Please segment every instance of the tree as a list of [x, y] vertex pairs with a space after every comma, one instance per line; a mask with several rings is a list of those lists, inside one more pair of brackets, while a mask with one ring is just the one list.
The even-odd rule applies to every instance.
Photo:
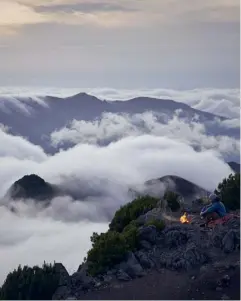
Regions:
[[88, 251], [87, 259], [88, 263], [88, 270], [91, 275], [96, 275], [100, 273], [104, 272], [109, 268], [118, 263], [122, 261], [127, 253], [128, 249], [128, 245], [123, 235], [115, 231], [108, 231], [103, 234], [96, 240], [95, 239], [91, 250]]
[[44, 263], [42, 267], [34, 266], [33, 268], [26, 266], [22, 267], [20, 266], [12, 272], [9, 273], [0, 291], [0, 300], [37, 300], [41, 299], [46, 300], [52, 299], [52, 296], [56, 290], [58, 286], [59, 280], [59, 275], [56, 270], [54, 265]]
[[122, 232], [125, 227], [132, 221], [136, 220], [140, 215], [142, 215], [156, 207], [157, 203], [159, 199], [153, 197], [146, 195], [148, 196], [145, 196], [139, 197], [123, 206], [117, 211], [109, 226], [110, 230], [120, 232]]
[[176, 211], [180, 209], [180, 204], [178, 200], [179, 196], [177, 193], [171, 191], [167, 191], [164, 195], [164, 198], [167, 202], [168, 206], [172, 211]]
[[224, 178], [222, 182], [218, 184], [218, 186], [215, 192], [221, 199], [224, 204], [228, 210], [233, 210], [240, 209], [240, 173], [235, 173], [237, 174], [230, 174], [228, 178]]

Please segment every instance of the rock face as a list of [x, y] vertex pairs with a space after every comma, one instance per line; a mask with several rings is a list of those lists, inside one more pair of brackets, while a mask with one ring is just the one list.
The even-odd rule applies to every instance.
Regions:
[[132, 278], [140, 277], [144, 275], [144, 271], [142, 267], [135, 256], [132, 252], [130, 252], [127, 257], [127, 259], [126, 261], [121, 263], [119, 266], [120, 269], [119, 270], [123, 271]]
[[79, 271], [78, 271], [71, 276], [71, 285], [74, 290], [81, 288], [81, 290], [87, 290], [93, 286], [94, 286], [95, 282], [95, 280], [91, 277], [88, 275], [87, 270], [88, 267], [87, 264], [84, 264]]
[[[125, 260], [119, 264], [115, 266], [105, 274], [94, 278], [88, 275], [87, 270], [87, 263], [83, 264], [76, 273], [68, 277], [63, 268], [62, 270], [63, 276], [59, 287], [54, 296], [55, 299], [78, 298], [84, 291], [98, 289], [101, 287], [117, 285], [116, 282], [130, 281], [135, 278], [144, 277], [151, 269], [161, 269], [165, 268], [173, 270], [183, 270], [190, 271], [194, 268], [198, 268], [205, 269], [206, 264], [213, 264], [221, 259], [226, 260], [228, 254], [236, 252], [238, 257], [240, 245], [240, 219], [234, 217], [224, 224], [216, 226], [212, 231], [205, 231], [197, 225], [174, 223], [169, 225], [162, 231], [156, 228], [154, 225], [142, 226], [138, 229], [138, 236], [141, 243], [139, 249], [133, 251], [128, 253]], [[229, 281], [228, 276], [221, 279], [222, 286], [226, 285]]]
[[56, 291], [52, 297], [52, 300], [64, 300], [70, 296], [71, 295], [70, 282], [70, 277], [67, 271], [64, 266], [60, 263], [55, 263], [55, 267], [59, 276], [59, 286]]

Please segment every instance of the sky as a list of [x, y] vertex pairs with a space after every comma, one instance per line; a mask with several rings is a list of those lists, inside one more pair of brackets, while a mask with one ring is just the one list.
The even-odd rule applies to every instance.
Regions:
[[189, 89], [209, 87], [220, 88], [239, 88], [239, 0], [164, 0], [9, 0], [0, 0], [0, 81], [2, 86], [46, 86], [69, 87], [106, 87], [134, 89], [139, 88], [154, 88]]

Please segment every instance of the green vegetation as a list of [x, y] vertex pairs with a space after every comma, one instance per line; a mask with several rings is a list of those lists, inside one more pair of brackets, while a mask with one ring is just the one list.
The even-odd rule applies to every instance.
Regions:
[[151, 197], [152, 196], [145, 196], [143, 197], [139, 197], [137, 198], [133, 201], [121, 207], [116, 213], [109, 226], [110, 230], [120, 232], [124, 231], [123, 230], [131, 221], [136, 220], [139, 216], [144, 214], [150, 210], [156, 207], [157, 203], [159, 199]]
[[92, 246], [88, 253], [87, 260], [89, 263], [89, 267], [88, 271], [93, 276], [104, 272], [110, 268], [114, 265], [120, 263], [125, 257], [128, 251], [132, 251], [138, 247], [137, 231], [137, 227], [133, 224], [129, 224], [123, 231], [122, 233], [110, 230], [105, 233], [98, 234], [94, 232], [91, 238]]
[[219, 195], [222, 201], [228, 210], [233, 210], [240, 209], [240, 173], [235, 173], [237, 174], [230, 174], [228, 178], [222, 179], [224, 180], [220, 183], [215, 191], [216, 194]]
[[[94, 232], [91, 238], [92, 246], [91, 250], [88, 253], [87, 260], [89, 263], [89, 273], [92, 275], [96, 275], [104, 272], [116, 264], [120, 263], [124, 259], [128, 252], [138, 249], [139, 245], [137, 232], [138, 230], [138, 224], [136, 220], [139, 216], [144, 214], [157, 206], [158, 199], [148, 196], [138, 197], [138, 198], [122, 207], [117, 211], [109, 226], [109, 230], [105, 233], [99, 235]], [[163, 222], [154, 220], [149, 224], [155, 225], [160, 231], [164, 229], [165, 226]]]
[[107, 269], [123, 260], [128, 250], [128, 246], [125, 239], [122, 234], [114, 231], [108, 231], [108, 232], [100, 234], [98, 238], [95, 237], [94, 241], [92, 245], [92, 249], [88, 253], [87, 261], [89, 262], [88, 270], [91, 275], [95, 275], [103, 272]]
[[176, 211], [180, 209], [180, 204], [178, 200], [179, 196], [177, 193], [171, 191], [167, 191], [164, 195], [164, 199], [166, 200], [168, 205], [171, 210], [175, 212]]
[[9, 273], [0, 291], [0, 299], [3, 300], [40, 300], [38, 299], [47, 300], [52, 299], [52, 296], [56, 290], [58, 286], [59, 280], [59, 276], [55, 269], [54, 265], [44, 263], [42, 267], [43, 268], [35, 266], [33, 268], [26, 266], [22, 267], [20, 266], [15, 270], [13, 272]]
[[138, 227], [133, 223], [131, 223], [125, 227], [122, 233], [123, 236], [127, 245], [129, 251], [136, 249], [137, 247], [138, 249], [138, 240], [137, 235]]

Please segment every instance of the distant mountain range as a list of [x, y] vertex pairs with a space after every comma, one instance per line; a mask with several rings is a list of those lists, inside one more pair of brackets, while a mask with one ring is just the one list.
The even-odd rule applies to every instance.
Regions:
[[[238, 138], [240, 137], [239, 129], [222, 127], [216, 123], [211, 123], [217, 118], [221, 121], [226, 120], [225, 118], [209, 113], [197, 110], [183, 103], [165, 99], [157, 99], [145, 97], [140, 97], [124, 101], [103, 101], [93, 96], [84, 93], [80, 93], [71, 97], [61, 98], [49, 96], [42, 97], [42, 103], [37, 102], [30, 98], [29, 99], [18, 97], [13, 101], [10, 102], [7, 98], [1, 98], [0, 115], [0, 122], [10, 128], [10, 133], [27, 137], [33, 143], [42, 146], [46, 152], [53, 153], [59, 150], [50, 145], [49, 137], [52, 132], [69, 124], [74, 119], [78, 120], [93, 121], [100, 118], [103, 113], [107, 112], [119, 114], [125, 113], [130, 114], [142, 113], [150, 111], [163, 114], [170, 120], [178, 110], [179, 112], [179, 117], [184, 118], [191, 121], [194, 118], [199, 118], [197, 122], [204, 123], [207, 129], [207, 133], [211, 135], [226, 135]], [[164, 122], [161, 116], [159, 122]]]

